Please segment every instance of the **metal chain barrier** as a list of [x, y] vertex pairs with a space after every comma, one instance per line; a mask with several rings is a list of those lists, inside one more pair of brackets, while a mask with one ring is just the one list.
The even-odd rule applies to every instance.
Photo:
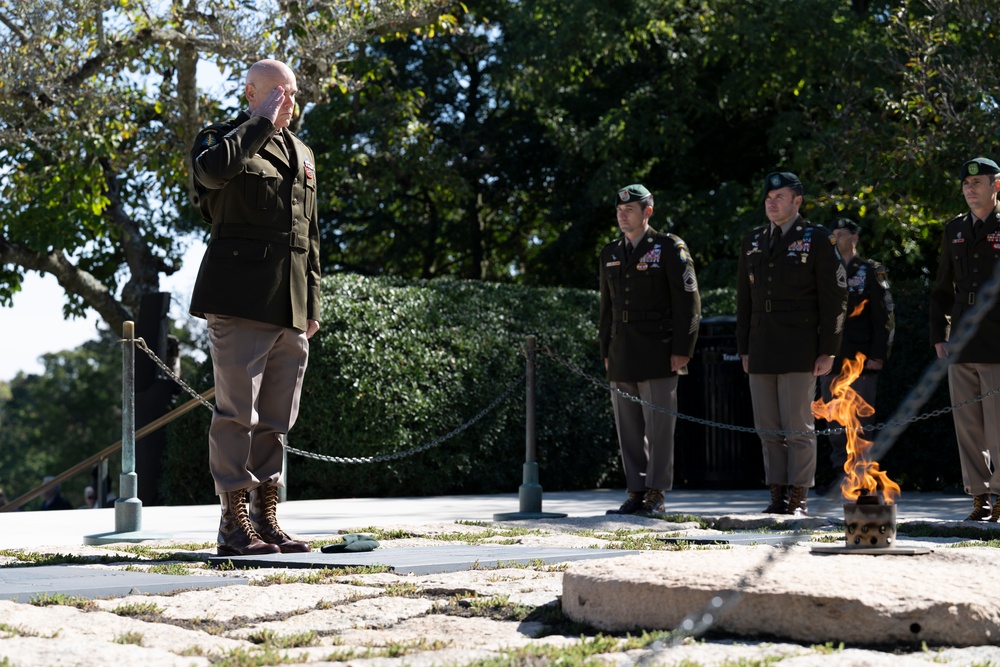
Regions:
[[506, 399], [519, 387], [523, 385], [526, 374], [522, 374], [519, 378], [515, 378], [507, 387], [504, 392], [468, 421], [449, 432], [425, 444], [404, 451], [367, 457], [350, 458], [324, 455], [306, 452], [285, 444], [285, 449], [290, 452], [314, 459], [329, 462], [347, 464], [381, 462], [399, 459], [423, 452], [439, 445], [450, 438], [464, 431], [479, 421]]
[[[841, 427], [810, 431], [757, 429], [753, 427], [733, 425], [674, 412], [611, 386], [608, 382], [589, 374], [570, 362], [561, 358], [547, 347], [540, 347], [540, 352], [573, 373], [585, 379], [600, 389], [613, 392], [626, 399], [665, 414], [701, 425], [739, 432], [775, 435], [831, 435], [843, 433], [849, 429]], [[894, 427], [901, 427], [923, 420], [943, 415], [993, 396], [1000, 393], [1000, 387], [996, 387], [982, 394], [959, 403], [907, 418], [903, 421], [892, 421], [853, 428], [857, 432], [873, 432]], [[900, 413], [905, 414], [901, 409]]]
[[[473, 426], [508, 398], [519, 386], [523, 385], [526, 376], [524, 372], [519, 377], [512, 380], [501, 394], [472, 418], [449, 432], [427, 443], [404, 451], [365, 457], [343, 457], [323, 455], [309, 452], [284, 444], [282, 445], [286, 451], [306, 457], [327, 462], [346, 464], [375, 463], [400, 459], [426, 451], [435, 447]], [[193, 397], [197, 399], [206, 407], [213, 411], [214, 407], [175, 373], [150, 349], [142, 338], [136, 338], [135, 342], [137, 347], [145, 352], [160, 369]], [[524, 357], [524, 350], [519, 351]]]
[[181, 387], [188, 393], [211, 411], [215, 407], [192, 388], [166, 365], [147, 345], [143, 338], [140, 337], [135, 339], [135, 343], [138, 348], [146, 353], [153, 362]]

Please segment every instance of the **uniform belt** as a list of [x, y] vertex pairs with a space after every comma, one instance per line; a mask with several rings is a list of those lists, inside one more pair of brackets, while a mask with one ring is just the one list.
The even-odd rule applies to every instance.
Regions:
[[662, 311], [626, 310], [622, 311], [615, 311], [613, 314], [613, 321], [625, 323], [647, 320], [662, 320], [667, 318]]
[[969, 292], [964, 292], [956, 293], [956, 301], [969, 306], [975, 305], [976, 299], [976, 291], [971, 291]]
[[754, 312], [787, 312], [803, 310], [816, 311], [816, 303], [812, 301], [776, 300], [765, 299], [762, 308], [754, 308]]
[[258, 240], [286, 245], [296, 250], [305, 251], [309, 248], [308, 237], [294, 232], [287, 232], [249, 225], [221, 224], [215, 234], [215, 238], [238, 238]]

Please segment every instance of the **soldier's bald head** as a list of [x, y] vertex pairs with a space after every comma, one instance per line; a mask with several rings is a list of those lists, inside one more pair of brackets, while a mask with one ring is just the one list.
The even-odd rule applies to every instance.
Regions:
[[280, 61], [272, 59], [265, 59], [257, 62], [252, 65], [247, 73], [246, 84], [261, 88], [267, 83], [274, 81], [285, 80], [290, 79], [294, 80], [294, 74], [290, 68], [284, 63]]

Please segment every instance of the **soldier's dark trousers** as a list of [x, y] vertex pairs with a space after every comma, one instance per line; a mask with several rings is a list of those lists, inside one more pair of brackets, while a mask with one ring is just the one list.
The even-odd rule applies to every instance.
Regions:
[[672, 414], [667, 414], [623, 397], [612, 391], [612, 402], [628, 490], [640, 492], [647, 488], [665, 490], [672, 489], [674, 454], [674, 430], [676, 421], [678, 376], [635, 382], [611, 382], [611, 386], [653, 405], [664, 408]]
[[797, 432], [793, 434], [782, 435], [761, 433], [766, 483], [811, 488], [814, 484], [817, 455], [817, 442], [815, 432], [815, 421], [810, 407], [816, 393], [816, 378], [810, 371], [778, 374], [750, 373], [749, 378], [755, 426], [759, 430]]

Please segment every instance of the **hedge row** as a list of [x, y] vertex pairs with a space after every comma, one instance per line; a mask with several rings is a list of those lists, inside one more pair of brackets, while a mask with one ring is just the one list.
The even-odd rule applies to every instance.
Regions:
[[[624, 487], [608, 392], [545, 355], [547, 349], [602, 382], [604, 377], [596, 337], [598, 294], [585, 290], [533, 288], [449, 279], [421, 282], [333, 274], [323, 281], [323, 328], [313, 339], [298, 423], [290, 434], [289, 445], [318, 455], [354, 458], [398, 454], [433, 442], [470, 420], [514, 384], [511, 394], [496, 408], [462, 432], [425, 451], [395, 460], [364, 463], [336, 463], [288, 454], [289, 499], [514, 492], [520, 484], [525, 453], [524, 348], [527, 335], [536, 335], [539, 348], [536, 401], [536, 432], [540, 482], [545, 490]], [[921, 421], [906, 430], [881, 465], [906, 490], [961, 489], [961, 480], [951, 418], [947, 415]], [[890, 418], [932, 360], [927, 338], [927, 288], [919, 285], [894, 286], [898, 330], [892, 358], [880, 382], [877, 407], [880, 422]], [[207, 434], [210, 412], [199, 409], [171, 426], [162, 482], [164, 499], [171, 504], [214, 502], [207, 460]], [[712, 456], [694, 456], [710, 437], [681, 423], [678, 435], [686, 452], [679, 452], [675, 485], [705, 486], [700, 462]], [[705, 317], [733, 311], [732, 291], [718, 290], [703, 295]], [[820, 438], [819, 480], [831, 477], [827, 443]], [[739, 465], [759, 466], [757, 445], [742, 445]], [[947, 386], [941, 386], [922, 412], [948, 405]], [[697, 386], [697, 372], [680, 385], [680, 391], [723, 391]], [[200, 387], [213, 384], [209, 363], [191, 383]], [[747, 486], [763, 481], [751, 470]], [[742, 391], [734, 399], [748, 400]]]
[[[299, 419], [290, 434], [289, 445], [319, 455], [356, 458], [397, 453], [428, 444], [464, 424], [514, 385], [513, 393], [495, 409], [457, 435], [428, 450], [396, 460], [368, 463], [332, 463], [289, 454], [289, 498], [392, 496], [506, 492], [518, 490], [525, 456], [524, 350], [528, 334], [536, 336], [538, 346], [599, 378], [603, 377], [596, 338], [597, 294], [583, 290], [526, 288], [509, 285], [444, 279], [427, 282], [406, 282], [399, 279], [333, 275], [323, 279], [323, 329], [312, 339]], [[537, 358], [536, 435], [541, 484], [545, 490], [623, 486], [608, 393], [541, 353]], [[212, 487], [207, 465], [207, 430], [210, 414], [204, 409], [172, 426], [163, 479], [163, 495], [171, 504], [211, 502]], [[212, 385], [210, 365], [205, 365], [200, 387]]]

